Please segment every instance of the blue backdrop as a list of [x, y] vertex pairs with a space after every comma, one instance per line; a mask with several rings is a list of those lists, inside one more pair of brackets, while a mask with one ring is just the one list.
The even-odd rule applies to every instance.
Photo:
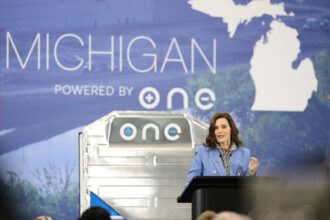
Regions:
[[[304, 171], [306, 165], [325, 166], [330, 146], [330, 60], [329, 56], [330, 4], [327, 0], [301, 0], [263, 1], [233, 0], [222, 1], [210, 0], [142, 0], [138, 1], [128, 0], [28, 0], [3, 0], [0, 4], [0, 156], [1, 186], [10, 189], [12, 203], [20, 216], [31, 219], [38, 214], [47, 212], [61, 219], [72, 219], [77, 217], [79, 212], [78, 187], [78, 133], [86, 125], [115, 110], [168, 111], [184, 111], [208, 123], [211, 116], [218, 111], [229, 111], [238, 123], [243, 142], [261, 162], [259, 175], [276, 175], [288, 177], [284, 170], [294, 167], [296, 171]], [[174, 92], [173, 99], [167, 97]]]

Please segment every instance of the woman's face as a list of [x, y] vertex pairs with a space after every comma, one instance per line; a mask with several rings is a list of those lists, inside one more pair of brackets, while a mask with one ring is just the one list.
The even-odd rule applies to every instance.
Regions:
[[225, 144], [229, 146], [230, 144], [231, 133], [231, 129], [228, 122], [226, 118], [220, 118], [216, 120], [215, 127], [215, 131], [214, 131], [216, 139], [218, 144]]

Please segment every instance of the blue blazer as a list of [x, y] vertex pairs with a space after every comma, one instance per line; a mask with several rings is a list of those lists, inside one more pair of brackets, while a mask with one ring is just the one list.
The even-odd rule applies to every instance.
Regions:
[[[185, 187], [189, 184], [193, 177], [198, 176], [225, 176], [226, 174], [224, 166], [222, 161], [220, 157], [220, 152], [215, 148], [211, 148], [204, 146], [200, 146], [195, 149], [195, 155], [191, 167], [189, 171], [188, 176], [185, 182]], [[230, 158], [230, 176], [248, 176], [249, 174], [248, 166], [250, 159], [251, 154], [249, 149], [243, 147], [239, 147], [235, 150], [234, 150]]]

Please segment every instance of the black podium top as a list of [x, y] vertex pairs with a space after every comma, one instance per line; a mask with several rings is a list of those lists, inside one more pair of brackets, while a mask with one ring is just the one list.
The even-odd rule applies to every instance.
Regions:
[[225, 188], [223, 187], [235, 188], [235, 187], [239, 188], [251, 186], [255, 184], [270, 186], [278, 183], [280, 178], [274, 177], [266, 177], [246, 176], [242, 176], [244, 177], [238, 176], [195, 176], [192, 180], [182, 193], [177, 199], [177, 203], [191, 203], [192, 199], [192, 195], [195, 190], [202, 188]]

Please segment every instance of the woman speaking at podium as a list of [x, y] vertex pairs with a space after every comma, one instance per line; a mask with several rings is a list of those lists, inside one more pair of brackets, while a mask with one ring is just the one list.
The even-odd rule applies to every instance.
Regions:
[[202, 146], [200, 146], [195, 149], [195, 155], [184, 186], [187, 186], [194, 176], [251, 176], [256, 175], [256, 173], [259, 163], [258, 159], [249, 155], [251, 154], [249, 148], [241, 147], [242, 143], [238, 135], [239, 132], [233, 119], [229, 113], [218, 112], [212, 117], [209, 128], [209, 132], [205, 142]]

